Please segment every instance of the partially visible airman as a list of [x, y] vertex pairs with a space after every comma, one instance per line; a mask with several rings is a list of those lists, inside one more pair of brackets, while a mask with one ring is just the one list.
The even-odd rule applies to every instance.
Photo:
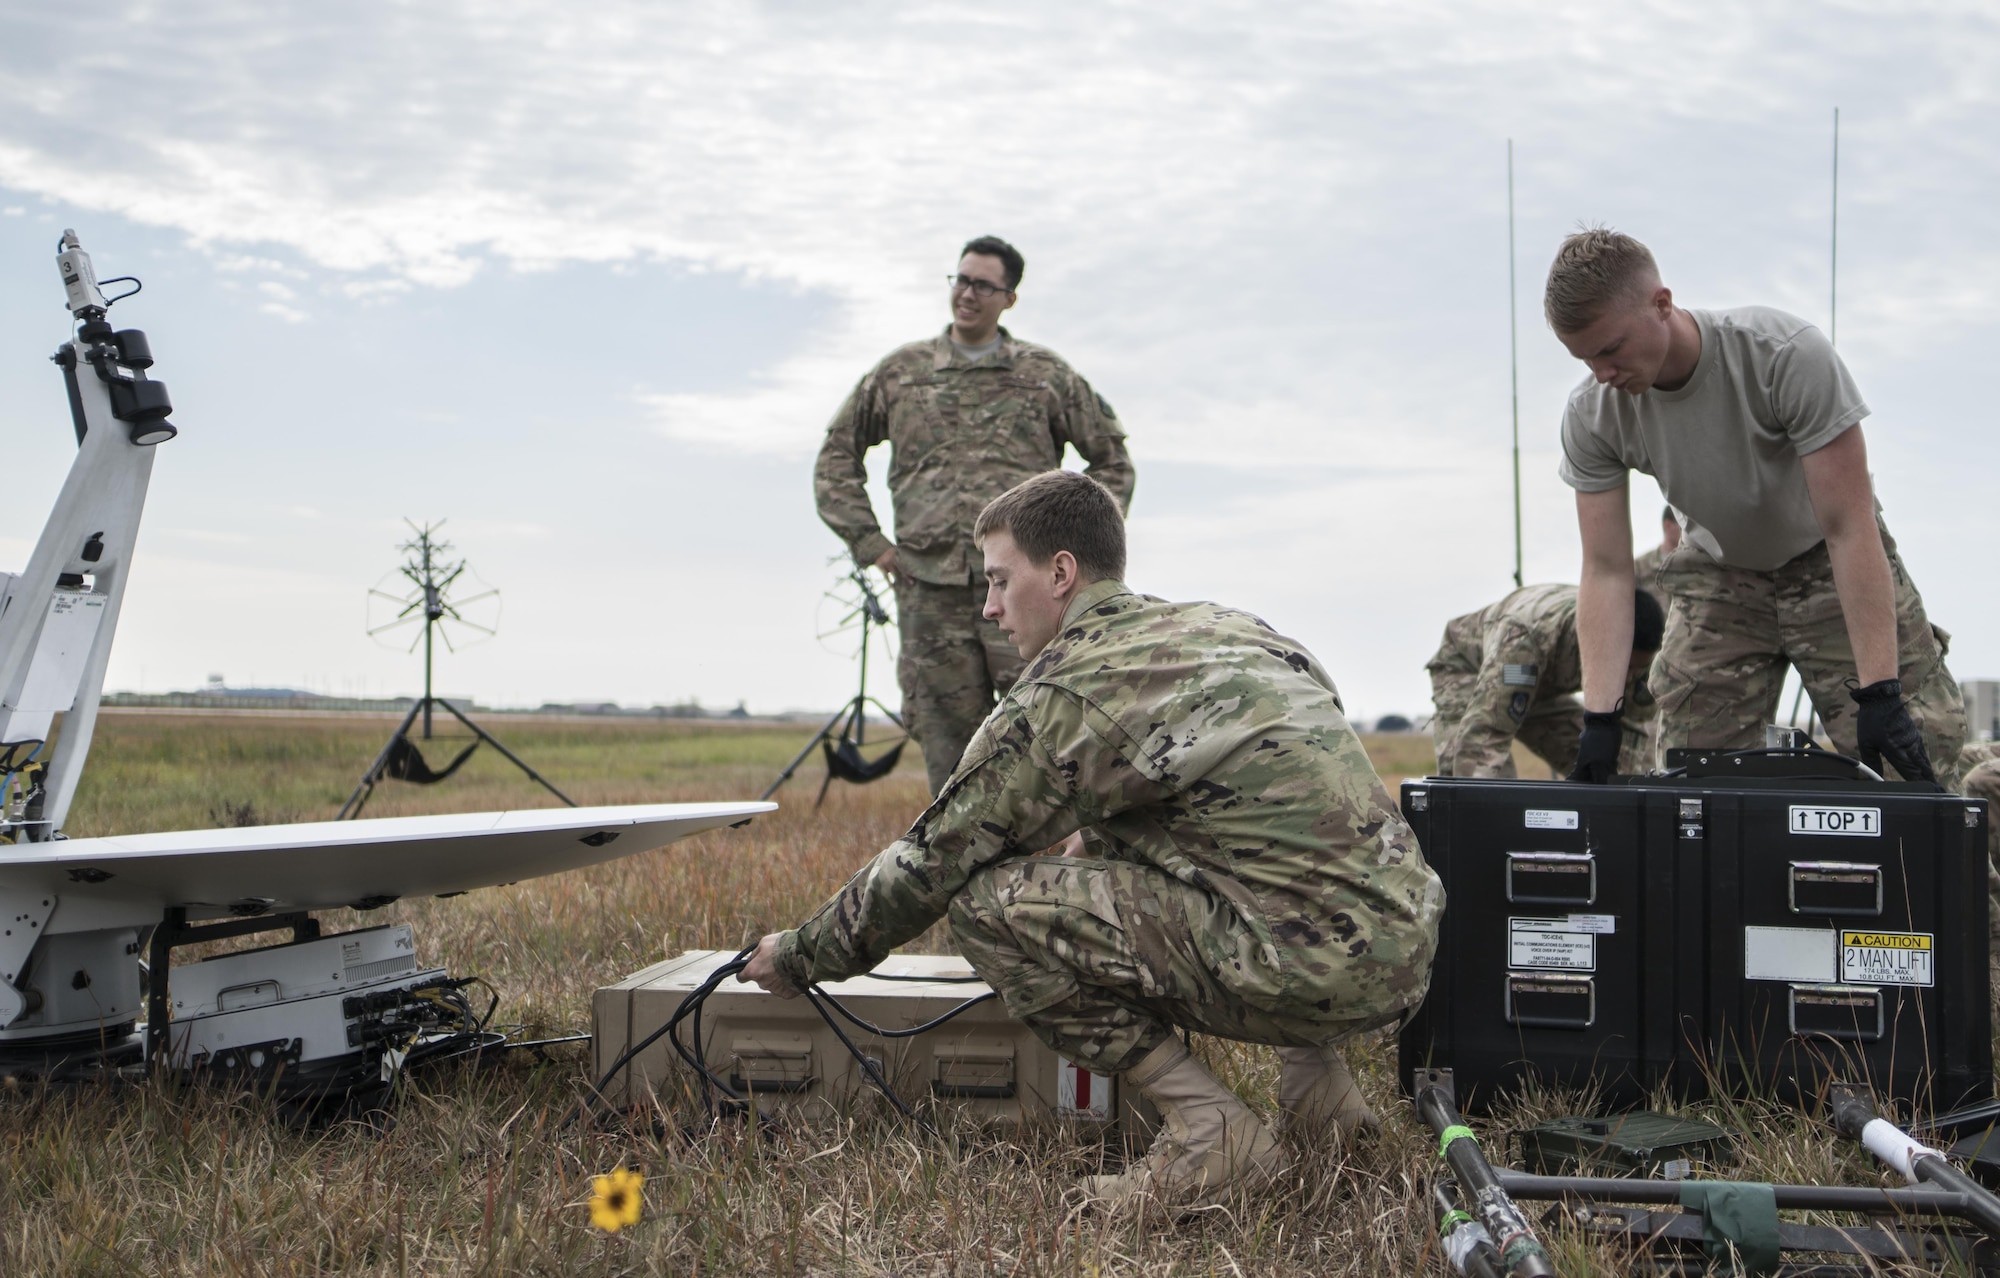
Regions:
[[[1486, 608], [1448, 621], [1440, 648], [1429, 663], [1435, 710], [1432, 726], [1439, 776], [1516, 777], [1512, 747], [1516, 739], [1551, 765], [1557, 776], [1565, 776], [1575, 764], [1584, 708], [1576, 695], [1583, 684], [1576, 628], [1577, 586], [1562, 584], [1525, 586]], [[1635, 593], [1633, 651], [1622, 708], [1625, 742], [1617, 770], [1631, 775], [1653, 767], [1650, 728], [1655, 709], [1645, 676], [1663, 629], [1663, 613], [1649, 594]]]
[[1958, 765], [1961, 772], [1960, 790], [1966, 797], [1985, 800], [1988, 804], [1989, 931], [1996, 949], [2000, 949], [2000, 830], [1996, 830], [2000, 816], [2000, 741], [1968, 743], [1961, 751]]
[[1636, 588], [1652, 595], [1664, 613], [1669, 601], [1667, 596], [1657, 583], [1657, 577], [1663, 562], [1681, 544], [1682, 530], [1671, 506], [1663, 507], [1661, 518], [1661, 539], [1659, 543], [1634, 558]]

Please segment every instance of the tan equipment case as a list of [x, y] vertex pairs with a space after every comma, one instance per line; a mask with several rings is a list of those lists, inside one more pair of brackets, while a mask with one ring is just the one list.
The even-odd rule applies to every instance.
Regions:
[[[864, 1053], [874, 1058], [905, 1102], [941, 1101], [986, 1122], [1052, 1117], [1100, 1126], [1107, 1133], [1142, 1136], [1157, 1126], [1157, 1111], [1135, 1091], [1125, 1097], [1115, 1076], [1093, 1074], [1062, 1059], [992, 1000], [972, 1008], [935, 1030], [909, 1038], [883, 1039], [842, 1020], [841, 1027]], [[841, 1112], [878, 1096], [859, 1064], [805, 998], [781, 999], [731, 977], [711, 992], [702, 1010], [703, 1058], [711, 1071], [770, 1113], [782, 1110]], [[959, 956], [891, 955], [870, 974], [822, 987], [859, 1018], [886, 1029], [906, 1029], [931, 1020], [988, 991]], [[596, 991], [593, 1000], [594, 1077], [601, 1077], [629, 1047], [669, 1021], [689, 994], [732, 956], [732, 952], [687, 951]], [[663, 1035], [605, 1087], [606, 1101], [629, 1106], [656, 1092], [664, 1098], [700, 1085]], [[677, 1031], [692, 1050], [692, 1017]]]

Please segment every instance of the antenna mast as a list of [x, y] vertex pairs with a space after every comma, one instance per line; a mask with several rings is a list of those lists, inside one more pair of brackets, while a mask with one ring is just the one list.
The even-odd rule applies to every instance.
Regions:
[[[420, 640], [424, 650], [424, 692], [404, 717], [335, 819], [357, 818], [377, 783], [385, 778], [429, 785], [454, 775], [481, 743], [487, 744], [566, 805], [578, 805], [453, 704], [433, 693], [434, 640], [441, 637], [449, 650], [456, 651], [451, 625], [489, 637], [496, 633], [498, 591], [490, 589], [459, 598], [452, 594], [468, 567], [466, 560], [448, 561], [453, 545], [435, 535], [444, 522], [419, 524], [406, 520], [415, 536], [398, 547], [408, 557], [397, 571], [410, 588], [400, 596], [374, 588], [368, 595], [396, 609], [392, 618], [367, 630], [373, 637], [415, 622], [422, 625], [420, 639], [411, 641], [411, 652]], [[409, 739], [409, 730], [421, 714], [423, 740], [432, 740], [433, 710], [441, 707], [474, 735], [474, 740], [443, 768], [433, 768]], [[461, 609], [483, 601], [492, 601], [494, 625], [470, 621]]]
[[1832, 198], [1831, 203], [1830, 284], [1830, 317], [1829, 334], [1830, 344], [1837, 344], [1837, 274], [1839, 143], [1839, 108], [1835, 107], [1833, 114]]
[[1507, 143], [1507, 197], [1508, 219], [1510, 363], [1512, 414], [1512, 471], [1514, 526], [1514, 582], [1517, 589], [1523, 586], [1523, 570], [1518, 391], [1518, 360], [1513, 163], [1513, 151], [1511, 137]]

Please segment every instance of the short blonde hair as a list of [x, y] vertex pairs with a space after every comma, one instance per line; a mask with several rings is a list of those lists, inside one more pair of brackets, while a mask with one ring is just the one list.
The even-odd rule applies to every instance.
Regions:
[[1596, 322], [1610, 305], [1637, 294], [1647, 283], [1658, 279], [1658, 268], [1650, 251], [1635, 238], [1599, 225], [1579, 231], [1564, 239], [1549, 269], [1545, 290], [1545, 318], [1558, 334], [1576, 333]]

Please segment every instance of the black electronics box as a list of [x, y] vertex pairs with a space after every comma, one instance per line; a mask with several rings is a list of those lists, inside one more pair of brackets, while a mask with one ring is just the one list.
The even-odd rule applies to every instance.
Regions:
[[1691, 759], [1681, 776], [1633, 778], [1610, 785], [1442, 777], [1404, 783], [1401, 804], [1447, 894], [1429, 997], [1400, 1037], [1399, 1072], [1406, 1088], [1416, 1068], [1450, 1068], [1460, 1109], [1486, 1113], [1503, 1093], [1550, 1086], [1589, 1091], [1603, 1108], [1636, 1108], [1657, 1085], [1678, 1099], [1698, 1099], [1719, 1086], [1796, 1103], [1833, 1078], [1865, 1083], [1925, 1114], [1993, 1095], [1984, 803], [1913, 784], [1857, 780], [1830, 760], [1747, 753]]
[[1552, 1119], [1515, 1132], [1524, 1170], [1539, 1175], [1684, 1179], [1700, 1173], [1709, 1174], [1736, 1162], [1734, 1137], [1724, 1128], [1701, 1120], [1677, 1118], [1647, 1110], [1608, 1117], [1568, 1117]]

